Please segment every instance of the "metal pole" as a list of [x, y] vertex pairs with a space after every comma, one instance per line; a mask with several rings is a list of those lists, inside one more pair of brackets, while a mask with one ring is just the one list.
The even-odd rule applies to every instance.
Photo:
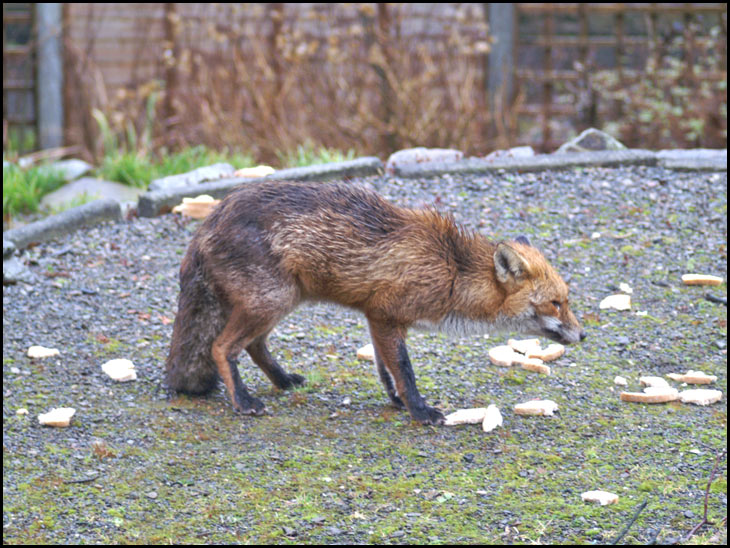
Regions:
[[63, 72], [62, 49], [62, 3], [37, 3], [36, 8], [37, 49], [36, 78], [36, 95], [38, 134], [39, 138], [38, 143], [40, 149], [59, 147], [63, 145], [64, 114], [63, 109]]

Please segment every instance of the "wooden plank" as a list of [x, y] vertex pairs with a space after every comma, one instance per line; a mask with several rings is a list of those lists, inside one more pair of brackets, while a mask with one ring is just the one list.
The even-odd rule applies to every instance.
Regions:
[[[612, 14], [619, 11], [628, 12], [653, 13], [671, 13], [675, 14], [688, 12], [709, 14], [710, 13], [721, 13], [727, 11], [727, 4], [723, 3], [686, 4], [676, 3], [650, 4], [608, 3], [586, 3], [586, 9], [591, 12]], [[525, 14], [544, 14], [550, 12], [555, 14], [566, 13], [577, 13], [580, 5], [576, 3], [551, 4], [537, 3], [517, 3], [518, 12]]]

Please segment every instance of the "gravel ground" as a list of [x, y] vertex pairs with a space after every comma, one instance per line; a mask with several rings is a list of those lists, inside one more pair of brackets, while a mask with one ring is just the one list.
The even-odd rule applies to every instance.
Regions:
[[[260, 418], [235, 416], [222, 390], [206, 399], [168, 398], [159, 386], [176, 307], [178, 266], [196, 224], [172, 215], [96, 227], [26, 251], [23, 256], [37, 282], [3, 287], [3, 538], [5, 543], [516, 543], [606, 543], [626, 526], [643, 500], [648, 503], [622, 542], [678, 542], [702, 519], [705, 488], [717, 453], [726, 447], [726, 400], [706, 408], [673, 403], [648, 407], [620, 402], [612, 378], [622, 374], [636, 390], [639, 376], [699, 369], [719, 377], [715, 387], [726, 393], [726, 305], [706, 300], [706, 293], [726, 299], [726, 287], [684, 287], [679, 276], [690, 271], [727, 277], [727, 173], [673, 172], [662, 168], [636, 167], [411, 180], [371, 178], [364, 181], [400, 205], [432, 204], [495, 239], [527, 234], [571, 284], [571, 301], [589, 336], [583, 344], [569, 348], [549, 377], [488, 365], [488, 348], [505, 342], [509, 335], [452, 339], [436, 334], [412, 333], [408, 343], [422, 394], [445, 411], [497, 403], [506, 419], [502, 428], [485, 435], [478, 426], [428, 428], [411, 423], [407, 413], [390, 407], [371, 364], [355, 360], [355, 350], [369, 341], [364, 319], [354, 312], [326, 305], [301, 308], [283, 321], [271, 337], [271, 348], [287, 369], [305, 374], [308, 385], [293, 392], [277, 392], [244, 355], [241, 365], [242, 379], [266, 404], [270, 414]], [[99, 368], [111, 358], [129, 358], [138, 366], [138, 381], [114, 385]], [[537, 397], [558, 401], [560, 415], [546, 418], [516, 417], [513, 405]], [[69, 429], [40, 428], [35, 416], [60, 405], [75, 407], [78, 413]], [[631, 312], [601, 311], [597, 304], [625, 281], [634, 289]], [[720, 477], [709, 490], [709, 518], [716, 522], [727, 514], [726, 480]], [[604, 508], [580, 502], [581, 492], [600, 488], [620, 494], [620, 503]], [[30, 361], [25, 352], [34, 343], [60, 349], [59, 357]], [[726, 529], [708, 526], [696, 537], [702, 542], [724, 544]]]

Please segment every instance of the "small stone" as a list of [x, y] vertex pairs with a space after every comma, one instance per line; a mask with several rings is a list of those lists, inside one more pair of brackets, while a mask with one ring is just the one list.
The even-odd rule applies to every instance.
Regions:
[[447, 163], [459, 161], [464, 157], [463, 152], [453, 149], [444, 149], [434, 148], [417, 147], [413, 148], [400, 150], [390, 155], [386, 163], [385, 169], [387, 173], [393, 174], [397, 168], [407, 165], [428, 163], [441, 162]]
[[610, 135], [604, 132], [594, 128], [589, 128], [584, 131], [578, 136], [560, 146], [555, 154], [593, 151], [616, 150], [623, 150], [627, 147]]

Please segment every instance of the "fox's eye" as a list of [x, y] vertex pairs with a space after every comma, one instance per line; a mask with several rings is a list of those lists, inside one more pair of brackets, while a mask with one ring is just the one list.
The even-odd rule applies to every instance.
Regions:
[[552, 301], [551, 305], [552, 304], [557, 310], [560, 310], [561, 306], [561, 303], [558, 301]]

